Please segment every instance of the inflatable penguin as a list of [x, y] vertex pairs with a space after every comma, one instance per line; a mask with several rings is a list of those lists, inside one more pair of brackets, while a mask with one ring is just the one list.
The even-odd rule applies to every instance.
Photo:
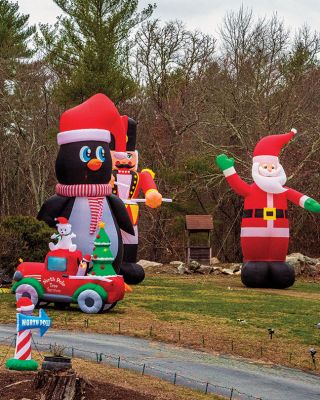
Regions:
[[106, 222], [105, 229], [111, 241], [110, 249], [115, 259], [112, 265], [118, 274], [122, 260], [122, 241], [120, 229], [130, 234], [134, 233], [133, 227], [123, 202], [116, 196], [112, 195], [112, 187], [109, 183], [111, 178], [112, 164], [109, 147], [109, 143], [111, 139], [111, 132], [119, 129], [118, 124], [121, 124], [121, 118], [113, 102], [106, 96], [102, 94], [96, 94], [83, 103], [63, 113], [60, 120], [60, 131], [57, 140], [60, 147], [56, 162], [56, 176], [59, 183], [56, 186], [56, 194], [47, 200], [42, 206], [37, 218], [44, 221], [50, 226], [55, 226], [57, 217], [64, 217], [68, 219], [76, 236], [74, 241], [80, 251], [84, 254], [92, 254], [97, 231], [98, 223], [102, 220]]

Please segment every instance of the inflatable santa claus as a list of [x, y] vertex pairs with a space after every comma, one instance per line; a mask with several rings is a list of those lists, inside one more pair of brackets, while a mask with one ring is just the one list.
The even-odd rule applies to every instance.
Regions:
[[137, 262], [138, 240], [138, 229], [139, 207], [135, 201], [139, 196], [142, 190], [145, 198], [145, 204], [151, 208], [158, 208], [162, 203], [162, 196], [157, 189], [154, 179], [155, 173], [149, 169], [144, 169], [140, 172], [137, 171], [138, 165], [138, 152], [136, 149], [136, 122], [127, 116], [122, 116], [123, 128], [113, 131], [110, 146], [112, 161], [113, 174], [115, 184], [113, 188], [113, 193], [126, 203], [126, 208], [134, 229], [134, 235], [121, 230], [124, 247], [123, 261], [120, 271], [124, 276], [126, 284], [139, 284], [144, 278], [144, 270]]
[[295, 279], [294, 268], [285, 262], [288, 248], [289, 240], [288, 200], [312, 212], [320, 212], [320, 204], [316, 201], [305, 195], [285, 186], [286, 180], [286, 175], [278, 157], [282, 147], [291, 140], [297, 131], [293, 128], [289, 133], [264, 137], [259, 141], [254, 150], [253, 157], [252, 176], [255, 183], [249, 184], [243, 181], [236, 172], [234, 166], [234, 159], [230, 158], [223, 154], [216, 157], [216, 163], [223, 172], [229, 184], [235, 192], [244, 198], [244, 206], [241, 229], [241, 241], [244, 263], [241, 273], [242, 282], [249, 287], [287, 288], [293, 285]]

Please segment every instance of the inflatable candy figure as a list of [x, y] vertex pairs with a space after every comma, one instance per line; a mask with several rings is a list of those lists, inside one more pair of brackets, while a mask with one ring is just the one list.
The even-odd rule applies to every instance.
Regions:
[[106, 96], [98, 93], [81, 104], [64, 112], [60, 120], [60, 132], [57, 137], [60, 147], [56, 162], [56, 175], [59, 182], [56, 186], [56, 194], [47, 200], [43, 205], [38, 215], [38, 219], [43, 220], [50, 226], [54, 226], [56, 217], [64, 217], [68, 219], [76, 236], [74, 240], [78, 250], [85, 254], [91, 254], [100, 219], [106, 222], [106, 230], [111, 243], [110, 248], [114, 258], [113, 267], [118, 274], [122, 258], [122, 241], [120, 230], [129, 234], [134, 233], [131, 221], [127, 213], [123, 202], [116, 196], [112, 195], [112, 188], [109, 183], [112, 171], [112, 164], [109, 147], [112, 132], [117, 131], [122, 124], [121, 118], [113, 102]]
[[122, 115], [123, 128], [113, 133], [113, 137], [110, 146], [113, 164], [113, 174], [116, 184], [113, 189], [113, 193], [126, 202], [126, 207], [134, 228], [134, 234], [132, 234], [122, 231], [122, 237], [124, 245], [124, 256], [121, 271], [125, 278], [125, 282], [131, 284], [139, 284], [144, 278], [144, 270], [137, 262], [138, 240], [138, 228], [139, 206], [132, 200], [137, 199], [141, 191], [144, 193], [146, 205], [152, 208], [156, 208], [160, 206], [162, 202], [162, 196], [158, 191], [154, 179], [155, 174], [149, 169], [144, 169], [140, 172], [137, 171], [138, 161], [138, 152], [136, 149], [136, 122], [132, 119]]
[[8, 359], [6, 362], [6, 368], [13, 370], [36, 370], [38, 367], [38, 363], [32, 359], [31, 346], [31, 342], [32, 338], [31, 329], [40, 329], [40, 336], [43, 336], [51, 325], [51, 320], [47, 315], [44, 310], [40, 309], [39, 317], [33, 316], [33, 311], [35, 306], [29, 297], [20, 297], [17, 301], [16, 305], [17, 315], [17, 332], [15, 352], [14, 358]]
[[282, 147], [290, 141], [297, 132], [293, 128], [289, 133], [264, 137], [259, 141], [254, 150], [253, 157], [252, 176], [255, 183], [249, 184], [243, 181], [235, 171], [233, 159], [223, 154], [216, 157], [216, 163], [223, 172], [229, 184], [235, 192], [244, 198], [244, 208], [241, 229], [241, 241], [244, 263], [241, 273], [242, 282], [249, 287], [260, 287], [285, 288], [293, 285], [295, 278], [294, 269], [285, 262], [288, 248], [289, 238], [288, 200], [312, 212], [320, 212], [320, 203], [288, 187], [284, 186], [286, 182], [286, 175], [278, 157]]
[[59, 217], [54, 220], [58, 221], [57, 225], [57, 229], [59, 233], [60, 234], [53, 234], [50, 239], [58, 239], [58, 243], [56, 244], [55, 244], [51, 242], [49, 244], [49, 250], [65, 249], [69, 250], [71, 252], [75, 251], [77, 247], [76, 245], [72, 243], [72, 239], [76, 237], [76, 236], [73, 232], [72, 234], [72, 229], [71, 224], [69, 224], [67, 219], [63, 217]]

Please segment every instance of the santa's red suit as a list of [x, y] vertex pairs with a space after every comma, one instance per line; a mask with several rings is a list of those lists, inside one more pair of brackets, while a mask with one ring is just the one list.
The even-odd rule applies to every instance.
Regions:
[[253, 154], [253, 177], [256, 183], [248, 184], [241, 179], [233, 167], [228, 168], [223, 171], [230, 186], [240, 195], [244, 197], [244, 208], [241, 229], [241, 243], [244, 261], [285, 261], [287, 254], [289, 239], [288, 200], [303, 207], [305, 202], [309, 197], [302, 194], [295, 190], [279, 184], [275, 187], [268, 183], [274, 179], [279, 179], [275, 173], [275, 178], [271, 176], [261, 177], [259, 171], [264, 162], [266, 165], [270, 164], [281, 169], [283, 176], [283, 183], [286, 179], [285, 174], [279, 162], [278, 156], [283, 146], [290, 141], [296, 132], [294, 129], [290, 132], [282, 135], [273, 135], [265, 137], [258, 142]]
[[284, 261], [286, 258], [289, 240], [288, 199], [296, 204], [302, 206], [307, 197], [295, 190], [285, 187], [286, 191], [277, 194], [267, 193], [258, 187], [256, 183], [250, 185], [243, 181], [235, 171], [232, 175], [227, 176], [227, 180], [230, 185], [237, 193], [245, 198], [244, 205], [244, 210], [241, 227], [241, 243], [244, 261]]

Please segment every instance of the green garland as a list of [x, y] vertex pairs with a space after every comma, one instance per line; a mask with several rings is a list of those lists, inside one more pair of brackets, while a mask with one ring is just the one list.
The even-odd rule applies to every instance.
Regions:
[[38, 369], [38, 365], [37, 361], [33, 360], [34, 359], [28, 360], [21, 360], [13, 358], [6, 360], [6, 368], [11, 370], [26, 371], [34, 371]]

